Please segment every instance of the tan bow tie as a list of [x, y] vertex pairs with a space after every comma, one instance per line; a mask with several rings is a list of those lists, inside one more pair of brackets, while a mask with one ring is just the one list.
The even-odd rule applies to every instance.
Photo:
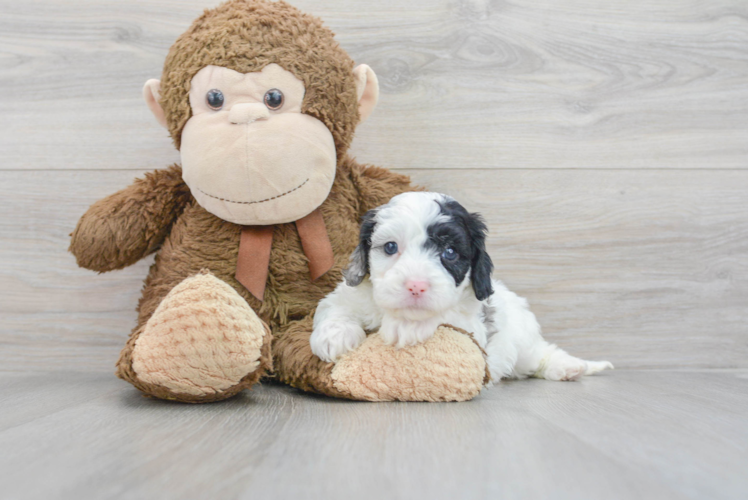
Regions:
[[[264, 292], [266, 285], [274, 227], [275, 226], [246, 226], [242, 228], [235, 278], [243, 285], [259, 300], [263, 301]], [[308, 259], [311, 278], [313, 282], [331, 269], [334, 263], [334, 258], [332, 248], [321, 212], [318, 208], [310, 214], [295, 222], [300, 237], [303, 250]]]

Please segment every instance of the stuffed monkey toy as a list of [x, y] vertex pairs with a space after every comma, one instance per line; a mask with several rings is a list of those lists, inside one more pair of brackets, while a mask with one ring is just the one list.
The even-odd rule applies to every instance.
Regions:
[[188, 402], [211, 402], [225, 399], [269, 376], [297, 388], [336, 397], [365, 400], [467, 400], [477, 395], [487, 380], [484, 354], [467, 333], [444, 326], [425, 344], [398, 350], [384, 344], [375, 334], [333, 365], [313, 356], [309, 344], [315, 305], [342, 280], [342, 271], [357, 243], [360, 217], [367, 211], [412, 188], [408, 178], [377, 167], [363, 167], [346, 154], [357, 124], [371, 113], [379, 96], [376, 76], [368, 66], [355, 66], [321, 21], [284, 3], [259, 0], [232, 0], [202, 14], [172, 46], [166, 59], [161, 80], [148, 80], [143, 91], [146, 102], [160, 124], [168, 130], [181, 157], [181, 164], [149, 173], [126, 188], [93, 204], [74, 228], [70, 249], [80, 266], [100, 273], [122, 268], [156, 252], [138, 306], [138, 320], [116, 364], [116, 375], [152, 397]]

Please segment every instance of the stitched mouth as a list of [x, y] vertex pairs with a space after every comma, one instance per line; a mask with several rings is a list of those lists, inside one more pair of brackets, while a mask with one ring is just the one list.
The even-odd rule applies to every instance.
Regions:
[[309, 177], [306, 180], [296, 187], [290, 190], [283, 193], [266, 199], [253, 201], [236, 201], [212, 195], [206, 192], [199, 188], [197, 188], [200, 192], [207, 196], [218, 200], [227, 202], [231, 203], [248, 205], [253, 204], [257, 204], [277, 199], [287, 195], [299, 189], [305, 185], [309, 181]]

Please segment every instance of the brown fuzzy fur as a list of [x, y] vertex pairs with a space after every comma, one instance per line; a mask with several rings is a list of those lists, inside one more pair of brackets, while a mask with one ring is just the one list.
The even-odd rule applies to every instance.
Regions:
[[[226, 398], [254, 384], [274, 366], [276, 378], [295, 387], [339, 397], [349, 397], [334, 388], [330, 375], [332, 366], [313, 355], [308, 342], [312, 327], [312, 315], [317, 304], [342, 279], [342, 271], [357, 243], [360, 217], [368, 210], [385, 203], [395, 195], [413, 189], [407, 177], [376, 167], [365, 168], [345, 155], [359, 119], [352, 61], [333, 39], [333, 34], [317, 20], [282, 2], [272, 3], [259, 0], [234, 0], [204, 13], [173, 45], [165, 62], [160, 98], [175, 145], [179, 148], [182, 128], [191, 115], [188, 94], [191, 79], [202, 67], [212, 64], [243, 72], [258, 71], [273, 62], [294, 73], [307, 86], [302, 111], [322, 121], [334, 136], [338, 157], [336, 177], [331, 192], [321, 208], [336, 259], [332, 270], [313, 283], [310, 279], [306, 258], [294, 223], [275, 225], [267, 285], [263, 302], [258, 301], [234, 278], [241, 227], [214, 216], [197, 204], [181, 177], [181, 168], [177, 165], [145, 175], [144, 179], [94, 204], [80, 220], [72, 236], [71, 248], [80, 266], [100, 272], [123, 268], [156, 250], [155, 263], [151, 266], [138, 307], [138, 321], [117, 363], [117, 375], [151, 396], [190, 402], [205, 402]], [[230, 389], [204, 397], [186, 396], [140, 381], [132, 366], [132, 350], [148, 319], [172, 288], [205, 269], [235, 289], [249, 304], [272, 332], [272, 364], [270, 334], [266, 335], [259, 368]]]
[[[268, 325], [274, 336], [273, 355], [277, 378], [293, 386], [338, 397], [347, 397], [334, 388], [330, 379], [331, 366], [312, 355], [308, 342], [311, 331], [311, 316], [319, 300], [333, 290], [342, 277], [342, 271], [357, 242], [360, 217], [368, 210], [385, 203], [394, 195], [413, 189], [407, 177], [374, 167], [365, 168], [346, 157], [339, 165], [331, 193], [321, 207], [335, 256], [334, 268], [315, 282], [311, 282], [307, 263], [295, 225], [291, 223], [275, 226], [267, 286], [263, 302], [258, 301], [234, 278], [241, 226], [220, 219], [209, 213], [195, 202], [182, 182], [172, 182], [182, 171], [177, 165], [149, 174], [129, 187], [95, 203], [81, 219], [73, 234], [71, 249], [81, 266], [101, 272], [126, 266], [160, 247], [145, 283], [138, 307], [138, 322], [117, 364], [117, 374], [144, 392], [160, 398], [192, 402], [205, 402], [227, 398], [254, 383], [266, 372], [271, 363], [263, 361], [261, 369], [244, 379], [241, 384], [219, 394], [201, 398], [172, 393], [167, 389], [140, 382], [132, 369], [132, 350], [144, 325], [170, 290], [185, 279], [207, 269], [234, 288]], [[158, 225], [141, 222], [152, 218], [155, 213], [158, 217]], [[143, 188], [146, 181], [159, 188], [152, 191]], [[121, 250], [123, 242], [132, 242], [125, 253]]]
[[299, 78], [305, 85], [305, 95], [302, 105], [302, 112], [316, 118], [326, 125], [332, 134], [338, 151], [338, 159], [342, 159], [352, 140], [355, 127], [359, 121], [357, 95], [353, 72], [353, 61], [334, 39], [334, 34], [317, 18], [301, 12], [285, 2], [272, 3], [260, 0], [231, 0], [212, 10], [206, 10], [172, 46], [166, 59], [162, 76], [160, 101], [175, 145], [179, 150], [182, 130], [191, 115], [188, 94], [191, 80], [198, 71], [208, 65], [222, 66], [243, 73], [259, 71], [269, 64], [276, 63]]
[[156, 251], [169, 233], [173, 223], [192, 197], [189, 189], [182, 179], [180, 166], [175, 165], [167, 169], [146, 174], [144, 179], [137, 179], [131, 186], [93, 204], [81, 219], [72, 235], [70, 250], [76, 257], [79, 266], [101, 272], [120, 269], [133, 264], [145, 256]]

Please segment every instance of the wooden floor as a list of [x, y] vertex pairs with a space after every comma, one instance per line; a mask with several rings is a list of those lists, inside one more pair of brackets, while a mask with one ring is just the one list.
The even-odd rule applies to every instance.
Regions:
[[106, 373], [0, 373], [0, 497], [7, 499], [147, 498], [380, 499], [744, 499], [748, 490], [748, 370], [713, 371], [628, 371], [614, 371], [569, 384], [536, 380], [505, 382], [468, 403], [361, 403], [311, 396], [280, 385], [264, 385], [218, 405], [184, 405], [146, 399], [130, 386]]
[[220, 405], [186, 406], [147, 400], [110, 372], [135, 320], [135, 308], [150, 258], [122, 271], [99, 275], [77, 268], [67, 248], [76, 221], [91, 203], [131, 183], [134, 177], [178, 161], [180, 156], [141, 100], [142, 83], [159, 76], [168, 48], [202, 10], [219, 0], [0, 0], [0, 500], [67, 498], [403, 498], [748, 499], [748, 105], [748, 2], [741, 0], [376, 0], [288, 0], [303, 10], [322, 17], [357, 63], [368, 63], [380, 77], [380, 104], [358, 131], [350, 153], [361, 162], [381, 165], [407, 174], [430, 189], [452, 194], [471, 210], [483, 212], [490, 230], [488, 245], [499, 278], [529, 300], [549, 340], [579, 356], [612, 361], [620, 369], [578, 383], [508, 382], [465, 404], [363, 404], [312, 397], [281, 386], [265, 386]]

